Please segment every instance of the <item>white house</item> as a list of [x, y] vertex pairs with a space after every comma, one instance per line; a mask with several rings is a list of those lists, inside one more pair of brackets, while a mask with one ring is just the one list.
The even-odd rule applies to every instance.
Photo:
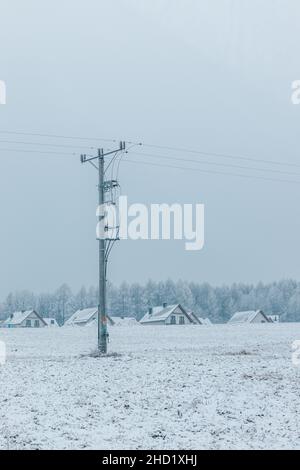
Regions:
[[256, 311], [252, 311], [236, 312], [229, 321], [228, 323], [233, 324], [255, 323], [270, 323], [270, 321], [267, 316], [266, 316], [262, 310], [258, 310]]
[[140, 325], [136, 318], [132, 317], [121, 317], [111, 316], [110, 318], [112, 321], [114, 326], [135, 326]]
[[168, 305], [164, 303], [163, 306], [149, 308], [149, 310], [139, 322], [143, 325], [176, 325], [195, 324], [195, 322], [192, 318], [180, 304], [172, 305]]
[[5, 320], [1, 326], [5, 328], [36, 328], [45, 327], [48, 325], [45, 321], [36, 311], [32, 310], [22, 311], [16, 312], [12, 314]]
[[[65, 325], [70, 326], [86, 326], [92, 324], [97, 321], [98, 313], [98, 309], [95, 307], [91, 308], [89, 308], [76, 311], [65, 323]], [[111, 318], [107, 315], [106, 315], [109, 324], [112, 325], [114, 324]]]
[[46, 323], [48, 327], [57, 327], [59, 326], [55, 318], [43, 318], [43, 319]]

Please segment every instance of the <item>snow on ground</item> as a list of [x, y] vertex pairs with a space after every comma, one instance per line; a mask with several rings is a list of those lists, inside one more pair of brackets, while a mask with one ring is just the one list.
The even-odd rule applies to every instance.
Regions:
[[291, 343], [300, 338], [300, 324], [259, 325], [169, 326], [110, 327], [110, 351], [121, 354], [103, 358], [92, 358], [87, 355], [96, 347], [96, 329], [75, 327], [13, 330], [0, 329], [0, 339], [7, 343], [8, 357], [6, 365], [0, 367], [0, 449], [238, 449], [300, 448], [300, 369], [293, 365], [291, 359]]

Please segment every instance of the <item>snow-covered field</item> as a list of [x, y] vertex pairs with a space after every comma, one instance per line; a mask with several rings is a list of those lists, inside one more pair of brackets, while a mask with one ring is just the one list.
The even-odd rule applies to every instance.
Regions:
[[96, 347], [96, 328], [65, 327], [61, 328], [10, 330], [0, 329], [0, 340], [7, 342], [8, 362], [0, 368], [0, 449], [193, 449], [300, 448], [300, 370], [291, 363], [291, 342], [300, 339], [300, 324], [264, 325], [239, 326], [219, 325], [210, 327], [196, 326], [143, 326], [111, 327], [110, 332], [110, 351], [121, 354], [105, 358], [92, 358], [87, 355]]

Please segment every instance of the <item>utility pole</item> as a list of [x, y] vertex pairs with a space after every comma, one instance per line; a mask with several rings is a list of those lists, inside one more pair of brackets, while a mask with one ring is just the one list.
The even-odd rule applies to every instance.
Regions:
[[[113, 244], [119, 237], [109, 238], [109, 234], [106, 235], [104, 230], [104, 234], [99, 237], [99, 287], [98, 310], [98, 349], [101, 354], [107, 354], [107, 346], [108, 340], [106, 308], [106, 277], [108, 258]], [[99, 207], [104, 209], [99, 211], [98, 220], [102, 224], [105, 216], [104, 206], [107, 202], [105, 195], [108, 192], [112, 192], [112, 189], [118, 186], [118, 184], [116, 180], [105, 181], [105, 172], [120, 152], [124, 152], [127, 144], [122, 140], [118, 149], [104, 153], [104, 149], [98, 149], [98, 153], [97, 157], [87, 157], [87, 155], [81, 155], [81, 163], [89, 162], [98, 170], [98, 201]], [[114, 155], [106, 169], [105, 167], [105, 156]], [[115, 204], [115, 200], [110, 202]], [[109, 232], [109, 227], [106, 228]]]
[[[106, 285], [105, 262], [105, 248], [106, 242], [104, 238], [99, 239], [99, 289], [98, 312], [98, 347], [99, 351], [103, 354], [107, 354], [107, 330], [106, 307]], [[100, 208], [104, 205], [104, 154], [103, 149], [98, 149], [98, 197], [99, 195], [98, 202]], [[99, 214], [99, 222], [101, 222], [104, 216], [103, 211], [102, 214]]]

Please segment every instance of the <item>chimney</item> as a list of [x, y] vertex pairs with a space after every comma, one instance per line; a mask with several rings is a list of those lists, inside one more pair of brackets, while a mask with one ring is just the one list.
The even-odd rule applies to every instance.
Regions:
[[167, 308], [168, 305], [167, 302], [164, 302], [163, 304], [163, 308]]
[[151, 306], [149, 309], [149, 312], [148, 312], [150, 316], [153, 314], [153, 309]]
[[10, 315], [10, 319], [13, 319], [14, 315], [13, 313]]

